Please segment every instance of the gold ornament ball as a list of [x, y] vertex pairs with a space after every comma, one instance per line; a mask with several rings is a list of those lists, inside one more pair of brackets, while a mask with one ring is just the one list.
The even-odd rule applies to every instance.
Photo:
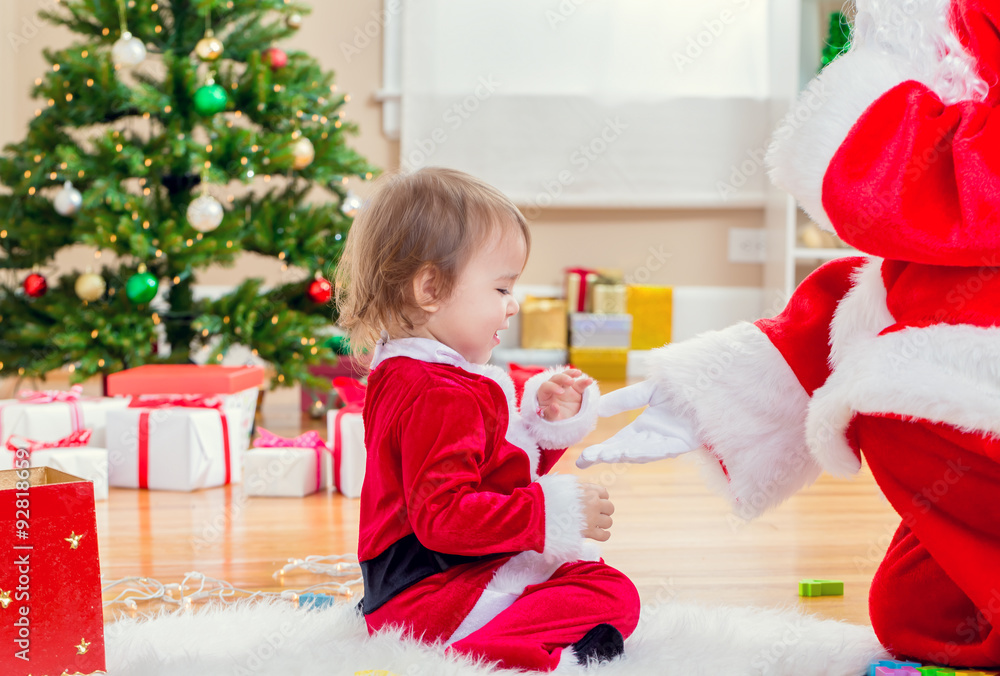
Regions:
[[104, 294], [106, 290], [106, 283], [102, 276], [95, 273], [86, 273], [79, 276], [75, 283], [75, 293], [82, 301], [93, 302], [99, 300]]
[[315, 160], [315, 149], [311, 141], [306, 137], [302, 135], [295, 143], [292, 148], [293, 160], [293, 169], [300, 170], [309, 166]]
[[297, 13], [293, 13], [286, 17], [285, 22], [288, 27], [294, 30], [301, 28], [303, 22], [303, 18], [301, 14]]
[[224, 49], [224, 45], [210, 30], [196, 45], [195, 52], [202, 61], [211, 62], [218, 60], [222, 56]]

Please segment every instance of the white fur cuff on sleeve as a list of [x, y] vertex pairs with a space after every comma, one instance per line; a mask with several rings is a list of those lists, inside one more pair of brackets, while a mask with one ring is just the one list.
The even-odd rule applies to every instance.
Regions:
[[580, 557], [584, 541], [582, 532], [586, 524], [583, 512], [583, 493], [582, 488], [576, 476], [549, 474], [539, 478], [537, 482], [542, 488], [545, 499], [545, 540], [543, 554], [546, 560], [574, 561]]
[[805, 422], [809, 398], [787, 363], [765, 334], [753, 324], [741, 323], [720, 331], [708, 332], [693, 339], [654, 351], [653, 380], [675, 412], [684, 415], [695, 427], [697, 436], [709, 450], [695, 451], [704, 462], [708, 483], [728, 497], [740, 518], [751, 519], [779, 503], [818, 477], [821, 469], [809, 452], [806, 443]]
[[573, 417], [553, 422], [547, 421], [538, 414], [537, 392], [541, 385], [557, 373], [567, 370], [567, 366], [550, 369], [531, 377], [525, 384], [521, 407], [521, 416], [530, 434], [541, 449], [558, 449], [565, 448], [580, 441], [595, 428], [598, 416], [597, 412], [600, 393], [596, 383], [589, 385], [584, 391], [580, 411]]

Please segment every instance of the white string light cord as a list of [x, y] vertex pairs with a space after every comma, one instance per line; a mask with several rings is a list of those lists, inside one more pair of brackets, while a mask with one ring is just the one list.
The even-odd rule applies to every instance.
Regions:
[[[354, 593], [353, 588], [363, 583], [360, 576], [344, 581], [326, 581], [300, 589], [290, 589], [279, 591], [253, 591], [239, 588], [226, 581], [211, 577], [198, 572], [187, 573], [181, 582], [165, 584], [149, 577], [128, 577], [115, 580], [102, 579], [102, 593], [105, 597], [115, 590], [119, 590], [115, 597], [104, 601], [104, 608], [122, 606], [129, 611], [137, 611], [139, 602], [158, 602], [182, 609], [192, 607], [194, 603], [211, 600], [218, 600], [224, 603], [255, 599], [280, 599], [297, 602], [300, 595], [312, 592], [322, 592], [350, 599]], [[298, 570], [338, 578], [358, 575], [360, 567], [350, 554], [331, 556], [309, 556], [304, 559], [288, 559], [289, 563], [272, 576], [284, 583], [284, 575]]]

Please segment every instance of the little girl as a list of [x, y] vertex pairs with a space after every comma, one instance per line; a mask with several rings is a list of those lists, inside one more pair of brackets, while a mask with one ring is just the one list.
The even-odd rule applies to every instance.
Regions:
[[354, 350], [371, 355], [364, 419], [367, 466], [361, 501], [359, 551], [365, 591], [362, 607], [370, 633], [388, 626], [403, 626], [427, 642], [444, 641], [450, 651], [498, 662], [504, 667], [548, 671], [614, 658], [637, 624], [640, 599], [630, 579], [601, 561], [596, 542], [608, 540], [613, 507], [604, 488], [579, 482], [575, 476], [547, 474], [569, 445], [580, 441], [596, 424], [597, 386], [577, 370], [553, 370], [527, 381], [519, 411], [511, 378], [487, 361], [518, 307], [511, 290], [524, 267], [530, 243], [526, 221], [514, 205], [497, 190], [462, 172], [430, 167], [413, 173], [384, 176], [353, 224], [338, 271], [338, 309]]

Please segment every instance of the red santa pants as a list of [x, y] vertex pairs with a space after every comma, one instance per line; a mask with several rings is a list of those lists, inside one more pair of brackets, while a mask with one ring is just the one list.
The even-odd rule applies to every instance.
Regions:
[[[636, 587], [625, 575], [601, 562], [576, 562], [563, 565], [545, 582], [527, 587], [513, 604], [480, 629], [449, 646], [449, 651], [498, 662], [504, 668], [551, 671], [559, 664], [563, 648], [579, 640], [596, 625], [606, 623], [613, 625], [627, 638], [633, 632], [638, 622], [640, 603]], [[429, 641], [446, 638], [458, 626], [468, 609], [464, 607], [461, 615], [447, 620], [442, 612], [453, 589], [464, 582], [457, 579], [444, 584], [429, 578], [408, 589], [366, 619], [371, 632], [390, 624], [403, 625]], [[463, 598], [469, 598], [468, 589], [463, 589]], [[433, 578], [448, 576], [453, 569]], [[471, 595], [473, 604], [478, 595]]]
[[872, 625], [882, 644], [895, 655], [954, 666], [1000, 667], [1000, 456], [1000, 440], [958, 431], [952, 427], [924, 422], [909, 422], [891, 417], [860, 416], [854, 420], [854, 441], [862, 450], [878, 484], [903, 520], [873, 581], [869, 600]]

